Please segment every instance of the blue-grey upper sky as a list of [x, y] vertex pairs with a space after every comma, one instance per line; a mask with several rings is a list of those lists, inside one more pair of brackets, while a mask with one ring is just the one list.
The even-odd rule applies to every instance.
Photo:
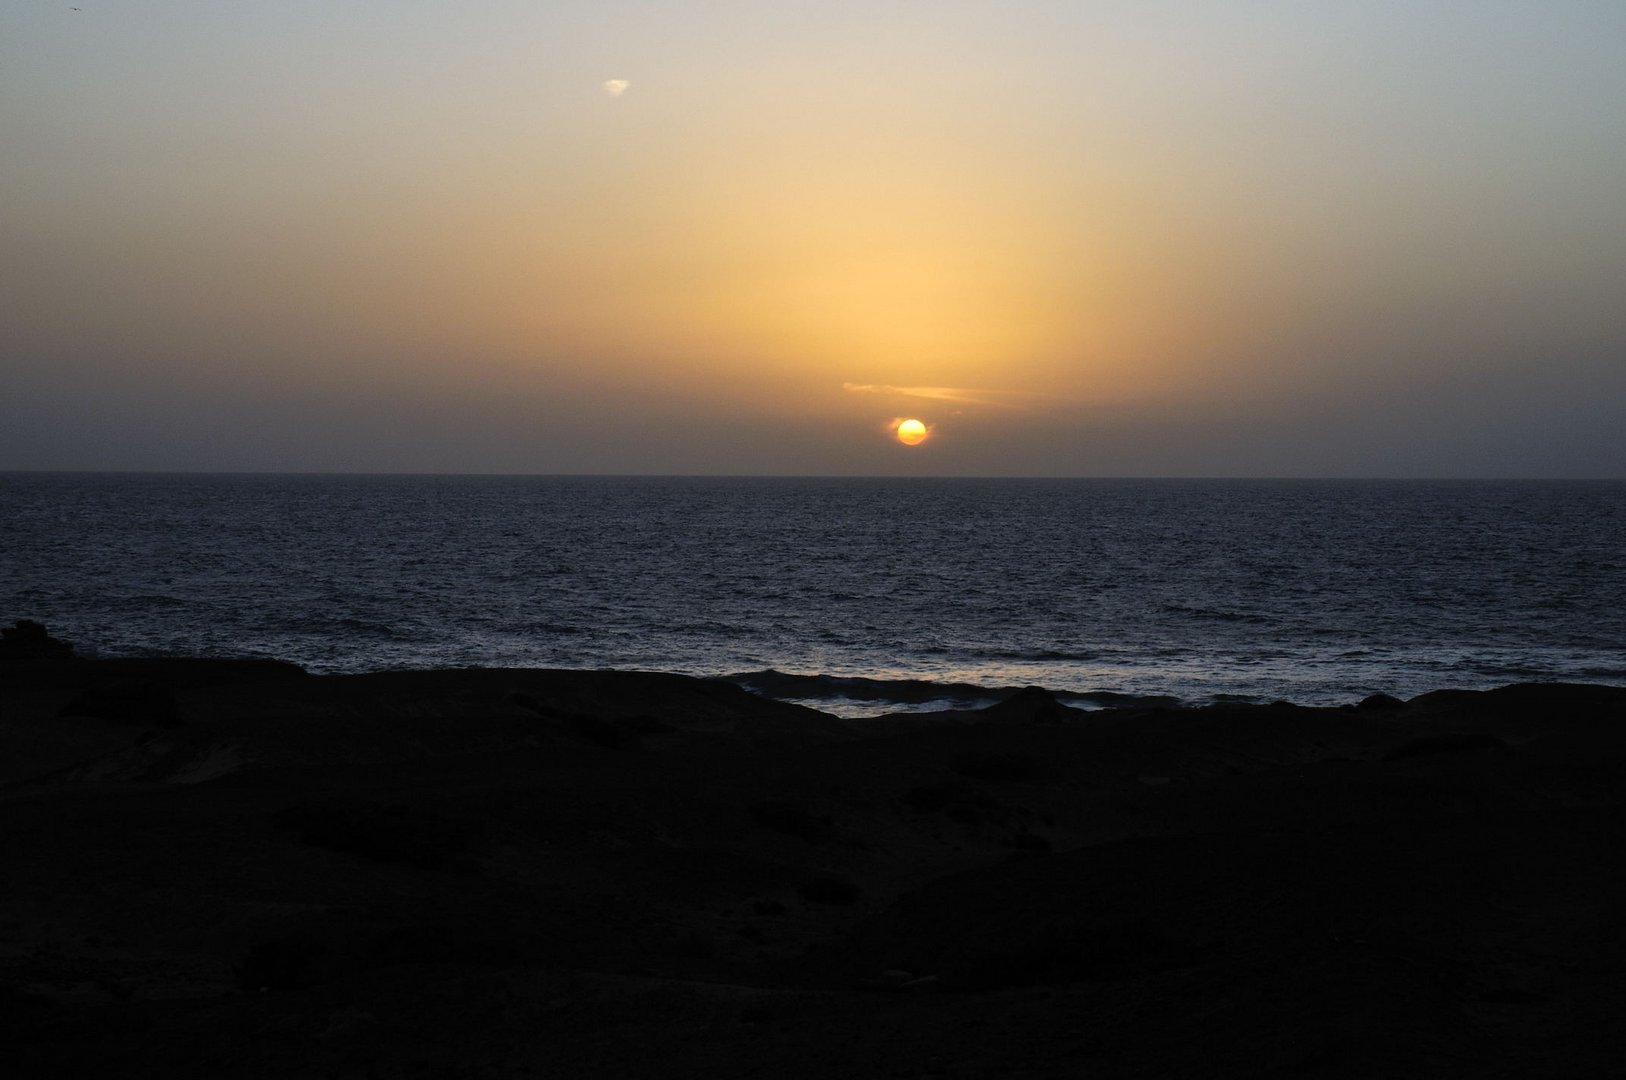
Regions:
[[[1626, 5], [1598, 2], [1239, 0], [636, 3], [614, 0], [222, 4], [195, 0], [7, 4], [0, 19], [0, 468], [1015, 475], [1626, 476]], [[915, 446], [895, 437], [905, 417], [926, 428]]]

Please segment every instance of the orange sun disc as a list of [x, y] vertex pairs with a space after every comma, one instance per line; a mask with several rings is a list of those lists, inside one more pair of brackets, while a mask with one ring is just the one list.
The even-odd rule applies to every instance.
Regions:
[[906, 445], [916, 445], [924, 441], [928, 435], [928, 430], [925, 424], [918, 419], [910, 418], [901, 421], [897, 426], [895, 434], [898, 440]]

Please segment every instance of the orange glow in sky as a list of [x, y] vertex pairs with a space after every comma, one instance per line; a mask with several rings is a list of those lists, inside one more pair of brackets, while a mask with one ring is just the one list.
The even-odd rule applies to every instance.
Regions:
[[[8, 133], [0, 269], [0, 467], [861, 474], [925, 467], [979, 475], [1617, 475], [1626, 472], [1626, 311], [1617, 301], [1626, 266], [1626, 155], [1616, 104], [1626, 98], [1626, 5], [1391, 5], [1191, 3], [1174, 19], [1156, 5], [1013, 5], [994, 2], [650, 5], [621, 0], [477, 0], [401, 15], [382, 0], [319, 8], [153, 2], [94, 9], [12, 4], [0, 13], [0, 129]], [[876, 418], [928, 412], [955, 432], [929, 455], [885, 454]]]

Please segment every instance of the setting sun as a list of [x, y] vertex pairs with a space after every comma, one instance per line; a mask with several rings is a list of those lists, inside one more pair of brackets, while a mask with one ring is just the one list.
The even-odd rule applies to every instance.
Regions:
[[922, 421], [910, 417], [898, 423], [895, 434], [898, 440], [906, 445], [916, 445], [924, 441], [929, 435], [928, 429]]

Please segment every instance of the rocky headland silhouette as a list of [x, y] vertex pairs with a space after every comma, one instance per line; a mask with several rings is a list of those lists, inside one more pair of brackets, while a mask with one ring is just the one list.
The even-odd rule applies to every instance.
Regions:
[[0, 1021], [8, 1076], [463, 1077], [1410, 1076], [1615, 1075], [1626, 1046], [1626, 688], [1552, 684], [1369, 700], [1339, 708], [1240, 705], [1076, 710], [1035, 687], [984, 709], [851, 720], [757, 697], [729, 683], [653, 673], [482, 669], [318, 676], [272, 660], [80, 659], [38, 624], [18, 623], [0, 643]]

